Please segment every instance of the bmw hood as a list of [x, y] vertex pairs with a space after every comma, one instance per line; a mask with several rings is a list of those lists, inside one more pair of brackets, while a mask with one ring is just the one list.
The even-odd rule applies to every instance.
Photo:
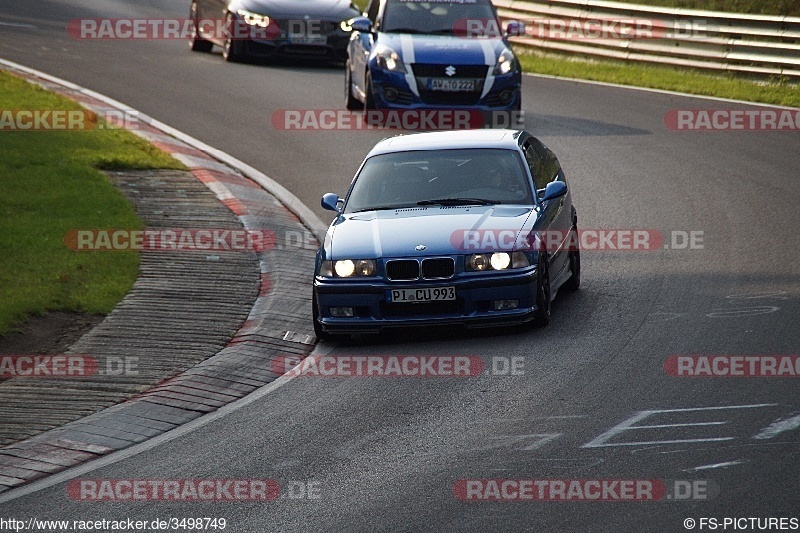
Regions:
[[453, 36], [440, 36], [405, 34], [388, 34], [384, 33], [379, 35], [379, 42], [394, 49], [401, 57], [406, 64], [447, 64], [452, 63], [464, 65], [480, 65], [495, 66], [498, 56], [506, 46], [502, 39], [482, 38], [464, 38]]
[[[460, 206], [456, 207], [428, 207], [375, 211], [346, 215], [342, 216], [329, 228], [325, 246], [327, 259], [358, 259], [462, 254], [484, 250], [488, 248], [509, 250], [520, 231], [532, 225], [532, 208], [525, 206]], [[497, 240], [503, 241], [496, 247], [491, 244]], [[421, 251], [418, 246], [425, 246]]]
[[278, 19], [285, 18], [290, 18], [320, 20], [333, 20], [337, 21], [346, 20], [358, 16], [359, 12], [352, 8], [350, 0], [306, 0], [302, 1], [294, 0], [233, 0], [229, 9], [234, 10], [242, 9]]

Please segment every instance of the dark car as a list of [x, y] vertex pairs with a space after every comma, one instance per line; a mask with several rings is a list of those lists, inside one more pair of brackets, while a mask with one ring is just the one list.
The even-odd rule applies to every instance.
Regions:
[[319, 338], [332, 334], [375, 333], [387, 327], [456, 324], [477, 327], [533, 321], [543, 325], [550, 321], [550, 304], [559, 289], [576, 290], [580, 283], [580, 257], [577, 239], [577, 215], [558, 158], [527, 131], [499, 130], [469, 130], [404, 135], [379, 142], [368, 154], [343, 200], [331, 192], [323, 197], [322, 206], [337, 213], [318, 252], [313, 287], [313, 312], [315, 332]]
[[321, 59], [331, 61], [344, 61], [351, 31], [347, 21], [359, 15], [359, 10], [347, 0], [192, 0], [190, 16], [194, 23], [194, 30], [190, 45], [193, 51], [210, 52], [214, 45], [222, 47], [224, 58], [228, 61], [241, 61], [250, 58], [269, 58], [276, 57]]
[[450, 1], [430, 2], [422, 0], [371, 0], [365, 16], [352, 20], [354, 33], [348, 49], [345, 89], [345, 103], [348, 109], [431, 109], [453, 107], [490, 111], [519, 111], [521, 107], [521, 68], [507, 38], [524, 33], [524, 27], [520, 22], [510, 21], [502, 32], [496, 10], [490, 0]]

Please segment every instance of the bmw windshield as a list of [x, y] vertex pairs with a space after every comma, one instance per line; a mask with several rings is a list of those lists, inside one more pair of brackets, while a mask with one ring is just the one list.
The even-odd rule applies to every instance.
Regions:
[[365, 162], [348, 197], [344, 213], [428, 206], [445, 206], [515, 204], [534, 205], [529, 179], [519, 155], [515, 150], [503, 149], [454, 149], [449, 150], [414, 151], [391, 153], [373, 156]]
[[[492, 25], [487, 23], [497, 21], [489, 0], [472, 2], [446, 1], [423, 2], [409, 1], [391, 1], [387, 3], [381, 31], [392, 33], [409, 33], [449, 35], [453, 34], [466, 35], [465, 29], [470, 28], [469, 35], [475, 37], [485, 36], [480, 29], [485, 28], [491, 30]], [[473, 27], [478, 27], [479, 31], [472, 32]]]

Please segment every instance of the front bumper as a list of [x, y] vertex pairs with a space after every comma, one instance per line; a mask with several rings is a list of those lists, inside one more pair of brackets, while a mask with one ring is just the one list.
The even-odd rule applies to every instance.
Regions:
[[[406, 74], [383, 70], [374, 65], [370, 70], [373, 92], [373, 100], [377, 109], [395, 109], [406, 110], [425, 109], [466, 108], [484, 111], [515, 111], [521, 108], [521, 75], [515, 72], [500, 76], [485, 79], [480, 90], [452, 92], [427, 90], [423, 80], [428, 78], [418, 78], [411, 76], [411, 82]], [[492, 84], [484, 96], [483, 89], [486, 84]], [[414, 85], [413, 90], [410, 84]]]
[[266, 58], [277, 57], [297, 59], [308, 58], [320, 58], [332, 61], [345, 61], [347, 57], [347, 45], [349, 41], [349, 37], [345, 35], [329, 35], [325, 44], [307, 44], [295, 42], [288, 39], [250, 40], [244, 41], [244, 51], [247, 55], [257, 58]]
[[[431, 281], [405, 282], [390, 282], [383, 280], [339, 280], [317, 277], [313, 285], [319, 314], [319, 324], [324, 332], [334, 334], [379, 333], [383, 328], [459, 324], [469, 327], [488, 327], [522, 323], [532, 320], [536, 307], [536, 291], [537, 273], [535, 268], [531, 267], [517, 272], [487, 273], [467, 278]], [[388, 301], [388, 291], [395, 289], [410, 289], [443, 287], [454, 286], [456, 290], [456, 301], [416, 303], [395, 303]], [[345, 318], [331, 317], [330, 307], [353, 307], [354, 316]], [[493, 310], [493, 302], [498, 300], [518, 300], [519, 305], [516, 309]]]

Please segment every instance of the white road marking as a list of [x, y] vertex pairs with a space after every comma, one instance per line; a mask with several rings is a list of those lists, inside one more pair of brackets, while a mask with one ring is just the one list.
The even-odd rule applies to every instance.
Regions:
[[788, 106], [784, 106], [771, 104], [703, 95], [699, 95], [667, 90], [632, 86], [607, 82], [603, 82], [566, 77], [524, 72], [525, 76], [562, 81], [567, 81], [587, 85], [593, 85], [601, 87], [608, 87], [650, 93], [713, 101], [721, 102], [731, 104], [739, 104], [776, 109], [796, 110], [797, 108]]
[[727, 421], [717, 421], [713, 422], [688, 423], [678, 424], [665, 424], [661, 425], [639, 426], [631, 427], [627, 430], [639, 430], [643, 429], [647, 430], [651, 429], [674, 428], [679, 427], [702, 426], [719, 425], [723, 425], [727, 424]]
[[697, 471], [713, 469], [722, 468], [733, 466], [741, 464], [744, 464], [744, 462], [740, 460], [730, 461], [726, 462], [707, 465], [700, 466], [690, 469], [690, 471]]
[[696, 442], [720, 442], [733, 440], [735, 437], [719, 437], [717, 438], [689, 439], [661, 440], [655, 441], [648, 441], [626, 442], [606, 444], [600, 443], [595, 443], [596, 440], [581, 446], [584, 448], [607, 447], [628, 446], [654, 445], [671, 444], [682, 444]]
[[788, 418], [779, 419], [772, 423], [761, 431], [761, 432], [753, 437], [753, 439], [764, 440], [773, 438], [784, 432], [794, 430], [800, 427], [800, 413], [793, 413], [793, 416], [789, 416]]
[[560, 416], [539, 417], [527, 419], [528, 420], [548, 420], [567, 419], [571, 419], [588, 418], [588, 415], [564, 415]]
[[747, 409], [771, 407], [779, 404], [753, 404], [751, 405], [729, 406], [659, 410], [651, 410], [641, 411], [582, 446], [584, 448], [627, 446], [636, 446], [701, 442], [717, 442], [733, 440], [735, 437], [712, 437], [689, 439], [678, 439], [655, 441], [620, 442], [614, 443], [608, 442], [614, 437], [625, 432], [640, 429], [651, 429], [717, 425], [727, 424], [723, 421], [677, 424], [646, 426], [636, 426], [635, 424], [655, 414], [730, 410], [737, 409]]
[[788, 291], [779, 290], [779, 291], [768, 292], [764, 293], [750, 294], [742, 294], [732, 295], [726, 296], [726, 299], [740, 300], [757, 299], [770, 299], [789, 300]]
[[778, 311], [781, 307], [773, 306], [756, 306], [752, 307], [747, 307], [728, 309], [716, 309], [705, 315], [710, 318], [730, 318], [754, 316], [773, 313]]
[[33, 29], [37, 29], [37, 26], [32, 25], [28, 24], [12, 23], [4, 22], [0, 22], [0, 26], [10, 27], [25, 28]]

